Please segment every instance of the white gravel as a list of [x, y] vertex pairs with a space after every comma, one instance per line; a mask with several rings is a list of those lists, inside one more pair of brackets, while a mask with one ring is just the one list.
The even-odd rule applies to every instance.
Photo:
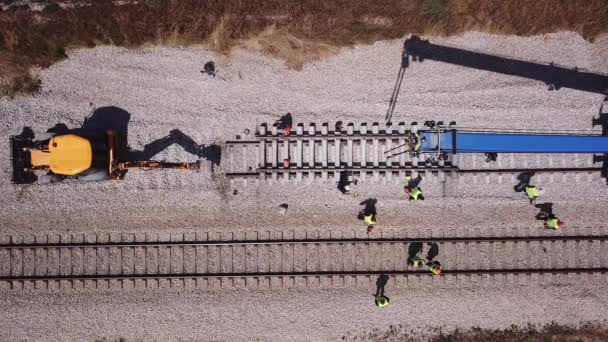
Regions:
[[[378, 197], [378, 228], [428, 229], [436, 233], [503, 227], [536, 231], [542, 229], [524, 195], [513, 193], [510, 179], [501, 184], [424, 180], [426, 202], [407, 204], [398, 181], [378, 184], [365, 183], [356, 187], [357, 198], [343, 196], [330, 184], [239, 187], [239, 194], [234, 197], [225, 182], [194, 173], [174, 171], [130, 173], [124, 182], [22, 186], [11, 185], [8, 138], [28, 125], [41, 132], [60, 122], [76, 128], [95, 107], [116, 106], [130, 112], [129, 144], [136, 149], [178, 128], [200, 143], [220, 142], [264, 122], [273, 121], [289, 110], [297, 122], [352, 121], [383, 121], [398, 70], [403, 39], [345, 49], [332, 58], [306, 65], [302, 71], [289, 70], [281, 61], [269, 59], [251, 51], [238, 50], [228, 59], [201, 47], [179, 49], [155, 47], [133, 50], [111, 47], [69, 51], [70, 58], [41, 72], [43, 88], [40, 94], [0, 100], [0, 149], [6, 152], [0, 155], [0, 234], [132, 231], [191, 231], [351, 229], [364, 226], [357, 220], [358, 202], [368, 197]], [[270, 294], [240, 293], [217, 298], [206, 294], [188, 294], [173, 302], [171, 295], [132, 297], [77, 296], [2, 296], [4, 339], [85, 339], [114, 327], [116, 336], [198, 339], [245, 339], [249, 336], [272, 340], [279, 336], [303, 340], [338, 337], [352, 329], [365, 329], [409, 320], [419, 325], [505, 326], [513, 322], [549, 320], [574, 321], [593, 318], [606, 310], [605, 290], [586, 296], [552, 296], [556, 293], [570, 293], [568, 289], [551, 287], [530, 292], [520, 288], [504, 292], [440, 292], [448, 305], [427, 297], [428, 293], [403, 291], [397, 305], [381, 314], [371, 308], [360, 309], [370, 301], [360, 292], [285, 294], [291, 300], [284, 311], [279, 303], [269, 303]], [[566, 89], [551, 92], [540, 82], [427, 61], [408, 68], [393, 121], [453, 120], [462, 126], [512, 128], [591, 129], [591, 117], [597, 113], [603, 96]], [[608, 73], [608, 36], [602, 36], [592, 45], [573, 33], [559, 33], [525, 38], [469, 33], [462, 36], [431, 40], [524, 59], [563, 64]], [[546, 200], [554, 201], [556, 213], [575, 231], [590, 230], [608, 220], [608, 188], [600, 179], [571, 186], [546, 183]], [[194, 160], [186, 151], [174, 146], [156, 157], [170, 160]], [[199, 72], [207, 60], [215, 60], [219, 77], [211, 79]], [[279, 214], [276, 209], [280, 203], [290, 204], [287, 215]], [[238, 320], [237, 312], [250, 312], [247, 320]], [[264, 315], [256, 316], [250, 308], [264, 308]], [[87, 324], [74, 323], [74, 318], [83, 315]], [[576, 314], [565, 311], [571, 307], [584, 308]], [[115, 307], [124, 300], [128, 303], [122, 310]], [[223, 306], [233, 314], [224, 316]], [[53, 321], [65, 322], [51, 328]], [[215, 333], [203, 335], [209, 328]]]
[[604, 320], [608, 311], [608, 297], [604, 280], [588, 284], [555, 286], [551, 281], [542, 281], [536, 285], [501, 285], [451, 286], [436, 284], [432, 287], [419, 285], [397, 286], [390, 280], [385, 291], [392, 303], [382, 311], [373, 305], [374, 285], [364, 283], [356, 288], [306, 290], [295, 288], [287, 290], [232, 290], [227, 292], [201, 291], [152, 290], [145, 292], [88, 292], [65, 294], [13, 293], [0, 301], [0, 325], [3, 341], [26, 340], [92, 341], [103, 338], [117, 340], [122, 337], [130, 341], [332, 341], [375, 329], [388, 330], [391, 325], [426, 333], [432, 327], [447, 330], [457, 327], [508, 328], [510, 324], [572, 323]]

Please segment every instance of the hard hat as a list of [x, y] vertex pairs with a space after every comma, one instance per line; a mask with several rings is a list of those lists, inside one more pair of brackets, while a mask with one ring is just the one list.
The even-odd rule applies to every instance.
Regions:
[[349, 185], [345, 185], [344, 188], [345, 191], [349, 191], [350, 190], [350, 186]]
[[369, 225], [367, 228], [367, 232], [370, 233], [372, 232], [374, 227], [373, 225]]
[[565, 228], [565, 223], [560, 221], [558, 224], [559, 228]]
[[435, 269], [435, 273], [437, 274], [440, 274], [442, 271], [440, 267], [438, 267]]
[[411, 191], [412, 190], [408, 187], [404, 187], [404, 191], [407, 193], [410, 193]]

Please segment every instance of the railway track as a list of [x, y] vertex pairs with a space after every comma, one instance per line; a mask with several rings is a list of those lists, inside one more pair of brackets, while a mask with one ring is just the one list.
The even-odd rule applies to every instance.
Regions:
[[84, 282], [92, 283], [95, 288], [106, 282], [143, 281], [147, 287], [150, 281], [165, 281], [183, 283], [190, 281], [268, 281], [280, 284], [296, 279], [315, 279], [331, 284], [344, 282], [344, 278], [371, 277], [384, 274], [407, 278], [434, 277], [428, 271], [415, 269], [407, 264], [408, 255], [422, 244], [424, 253], [435, 243], [439, 252], [436, 258], [441, 262], [445, 271], [439, 278], [466, 276], [494, 276], [503, 275], [526, 276], [544, 274], [588, 274], [605, 277], [608, 270], [608, 258], [605, 253], [608, 235], [572, 235], [523, 237], [519, 236], [501, 237], [441, 237], [429, 239], [419, 238], [384, 237], [375, 239], [350, 237], [341, 235], [324, 238], [297, 238], [220, 240], [192, 238], [172, 239], [146, 239], [142, 241], [93, 237], [81, 240], [54, 238], [27, 242], [16, 238], [0, 245], [0, 283], [5, 287], [21, 289], [30, 287], [51, 288], [62, 283], [71, 287]]
[[[442, 181], [449, 177], [463, 177], [482, 174], [498, 176], [497, 182], [503, 182], [502, 175], [511, 174], [508, 181], [514, 181], [516, 174], [527, 171], [535, 172], [540, 175], [548, 175], [551, 181], [572, 180], [567, 174], [576, 173], [575, 181], [592, 181], [600, 179], [601, 164], [593, 164], [592, 156], [581, 154], [562, 154], [558, 155], [542, 154], [519, 155], [515, 154], [501, 154], [496, 162], [486, 163], [482, 154], [457, 154], [450, 160], [423, 160], [409, 153], [410, 146], [407, 137], [410, 131], [403, 121], [396, 125], [381, 125], [377, 123], [356, 125], [352, 123], [347, 124], [344, 129], [336, 130], [327, 123], [319, 125], [311, 124], [306, 127], [300, 123], [288, 138], [282, 135], [275, 128], [264, 125], [258, 127], [255, 139], [227, 141], [224, 146], [224, 156], [221, 167], [226, 176], [232, 179], [288, 180], [303, 181], [326, 180], [337, 181], [341, 172], [347, 172], [349, 176], [362, 180], [368, 179], [377, 181], [386, 177], [402, 180], [405, 173], [419, 174]], [[587, 178], [580, 176], [587, 174]]]

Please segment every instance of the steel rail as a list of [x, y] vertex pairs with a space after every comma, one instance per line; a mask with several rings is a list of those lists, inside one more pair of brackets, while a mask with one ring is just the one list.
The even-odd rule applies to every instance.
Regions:
[[370, 167], [330, 168], [332, 167], [320, 168], [261, 168], [254, 172], [240, 172], [226, 173], [226, 177], [258, 177], [262, 174], [268, 174], [280, 172], [285, 173], [293, 172], [294, 173], [300, 172], [347, 171], [353, 172], [357, 171], [366, 172], [380, 172], [403, 171], [434, 172], [439, 172], [469, 174], [498, 173], [522, 173], [526, 172], [543, 173], [567, 173], [590, 172], [601, 172], [603, 167], [577, 167], [545, 168], [508, 168], [486, 169], [462, 169], [452, 165], [442, 166], [437, 166], [428, 167], [404, 167], [400, 166]]
[[319, 140], [328, 139], [344, 139], [353, 138], [360, 139], [364, 138], [369, 139], [373, 139], [377, 138], [382, 139], [392, 138], [397, 139], [408, 139], [408, 132], [404, 133], [399, 133], [395, 131], [394, 133], [388, 133], [380, 131], [379, 133], [367, 133], [353, 132], [352, 134], [344, 133], [336, 134], [332, 134], [332, 132], [328, 132], [328, 134], [313, 134], [315, 135], [304, 134], [300, 135], [294, 134], [288, 136], [280, 135], [268, 135], [264, 136], [260, 135], [255, 136], [261, 141], [265, 140], [269, 141], [276, 140], [295, 140], [304, 139], [308, 140], [313, 139]]
[[[252, 278], [275, 277], [308, 277], [331, 276], [371, 276], [384, 274], [398, 276], [421, 276], [438, 277], [425, 270], [381, 271], [333, 271], [289, 272], [254, 272], [248, 273], [244, 272], [234, 273], [178, 273], [156, 274], [118, 274], [96, 275], [54, 275], [0, 276], [0, 281], [50, 281], [73, 280], [132, 280], [155, 279], [199, 279], [222, 278]], [[492, 269], [470, 269], [466, 270], [450, 269], [442, 270], [441, 275], [484, 275], [507, 274], [571, 274], [594, 273], [608, 273], [608, 268], [604, 267], [598, 267], [596, 268], [534, 268]]]
[[224, 145], [255, 145], [260, 143], [260, 141], [258, 140], [230, 140], [224, 142]]
[[392, 166], [380, 166], [376, 167], [368, 166], [336, 167], [289, 167], [285, 168], [281, 167], [271, 168], [259, 168], [258, 171], [267, 173], [276, 172], [311, 172], [315, 171], [319, 172], [326, 171], [398, 171], [414, 171], [424, 172], [451, 171], [459, 171], [456, 166], [449, 165], [443, 166], [435, 165], [433, 166], [414, 167]]
[[490, 169], [458, 169], [452, 172], [461, 173], [519, 173], [524, 172], [547, 173], [572, 172], [593, 172], [600, 171], [603, 169], [600, 167], [564, 167], [560, 168], [512, 168]]
[[89, 243], [44, 243], [40, 244], [32, 243], [26, 243], [0, 244], [0, 249], [71, 248], [101, 248], [124, 247], [177, 247], [184, 246], [188, 247], [207, 246], [261, 245], [318, 244], [346, 244], [365, 243], [369, 244], [374, 243], [406, 243], [417, 242], [428, 243], [432, 242], [453, 243], [467, 242], [471, 243], [494, 242], [523, 242], [546, 241], [576, 241], [589, 240], [604, 241], [608, 240], [608, 235], [573, 235], [551, 236], [548, 235], [544, 236], [480, 237], [471, 238], [463, 237], [406, 238], [365, 238], [361, 239], [357, 238], [341, 239], [292, 239], [270, 240], [242, 240], [220, 241], [184, 241], [180, 242], [170, 241], [157, 241], [123, 242], [122, 241], [98, 243], [93, 242]]

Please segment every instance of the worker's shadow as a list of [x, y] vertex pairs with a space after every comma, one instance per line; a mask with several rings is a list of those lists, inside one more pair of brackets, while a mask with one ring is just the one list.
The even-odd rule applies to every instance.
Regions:
[[411, 189], [419, 186], [422, 181], [422, 177], [419, 175], [417, 175], [417, 177], [410, 180], [406, 185], [407, 188]]
[[388, 282], [389, 278], [390, 277], [386, 274], [380, 274], [376, 281], [376, 291], [375, 296], [384, 296], [385, 290], [385, 288]]
[[152, 157], [174, 144], [181, 146], [187, 152], [207, 160], [211, 160], [214, 164], [219, 165], [221, 158], [221, 148], [217, 145], [210, 145], [198, 144], [190, 137], [182, 132], [178, 129], [171, 130], [169, 134], [144, 146], [143, 150], [135, 150], [129, 147], [128, 142], [128, 128], [131, 114], [123, 109], [113, 106], [96, 108], [84, 121], [81, 127], [76, 129], [69, 129], [65, 124], [61, 123], [48, 130], [48, 132], [59, 134], [86, 132], [94, 132], [102, 135], [106, 132], [111, 129], [115, 130], [119, 136], [117, 150], [119, 156], [122, 161], [137, 161], [150, 160]]
[[553, 215], [553, 203], [548, 202], [546, 203], [540, 203], [535, 205], [536, 208], [539, 209], [539, 213], [534, 217], [538, 220], [545, 220], [551, 216]]
[[377, 212], [376, 210], [376, 206], [377, 200], [374, 198], [369, 198], [359, 203], [365, 207], [359, 212], [358, 219], [362, 219], [364, 215], [373, 215], [375, 216]]
[[438, 255], [439, 253], [439, 247], [437, 243], [429, 243], [429, 249], [426, 257], [429, 262], [433, 261]]
[[411, 242], [408, 246], [408, 257], [407, 262], [409, 266], [413, 265], [413, 261], [416, 256], [422, 252], [423, 248], [423, 243], [418, 241], [413, 241], [415, 242]]
[[520, 192], [524, 191], [525, 187], [530, 184], [532, 178], [535, 174], [535, 172], [527, 171], [528, 172], [523, 172], [518, 175], [517, 178], [519, 182], [518, 184], [514, 186], [514, 191], [516, 192]]

